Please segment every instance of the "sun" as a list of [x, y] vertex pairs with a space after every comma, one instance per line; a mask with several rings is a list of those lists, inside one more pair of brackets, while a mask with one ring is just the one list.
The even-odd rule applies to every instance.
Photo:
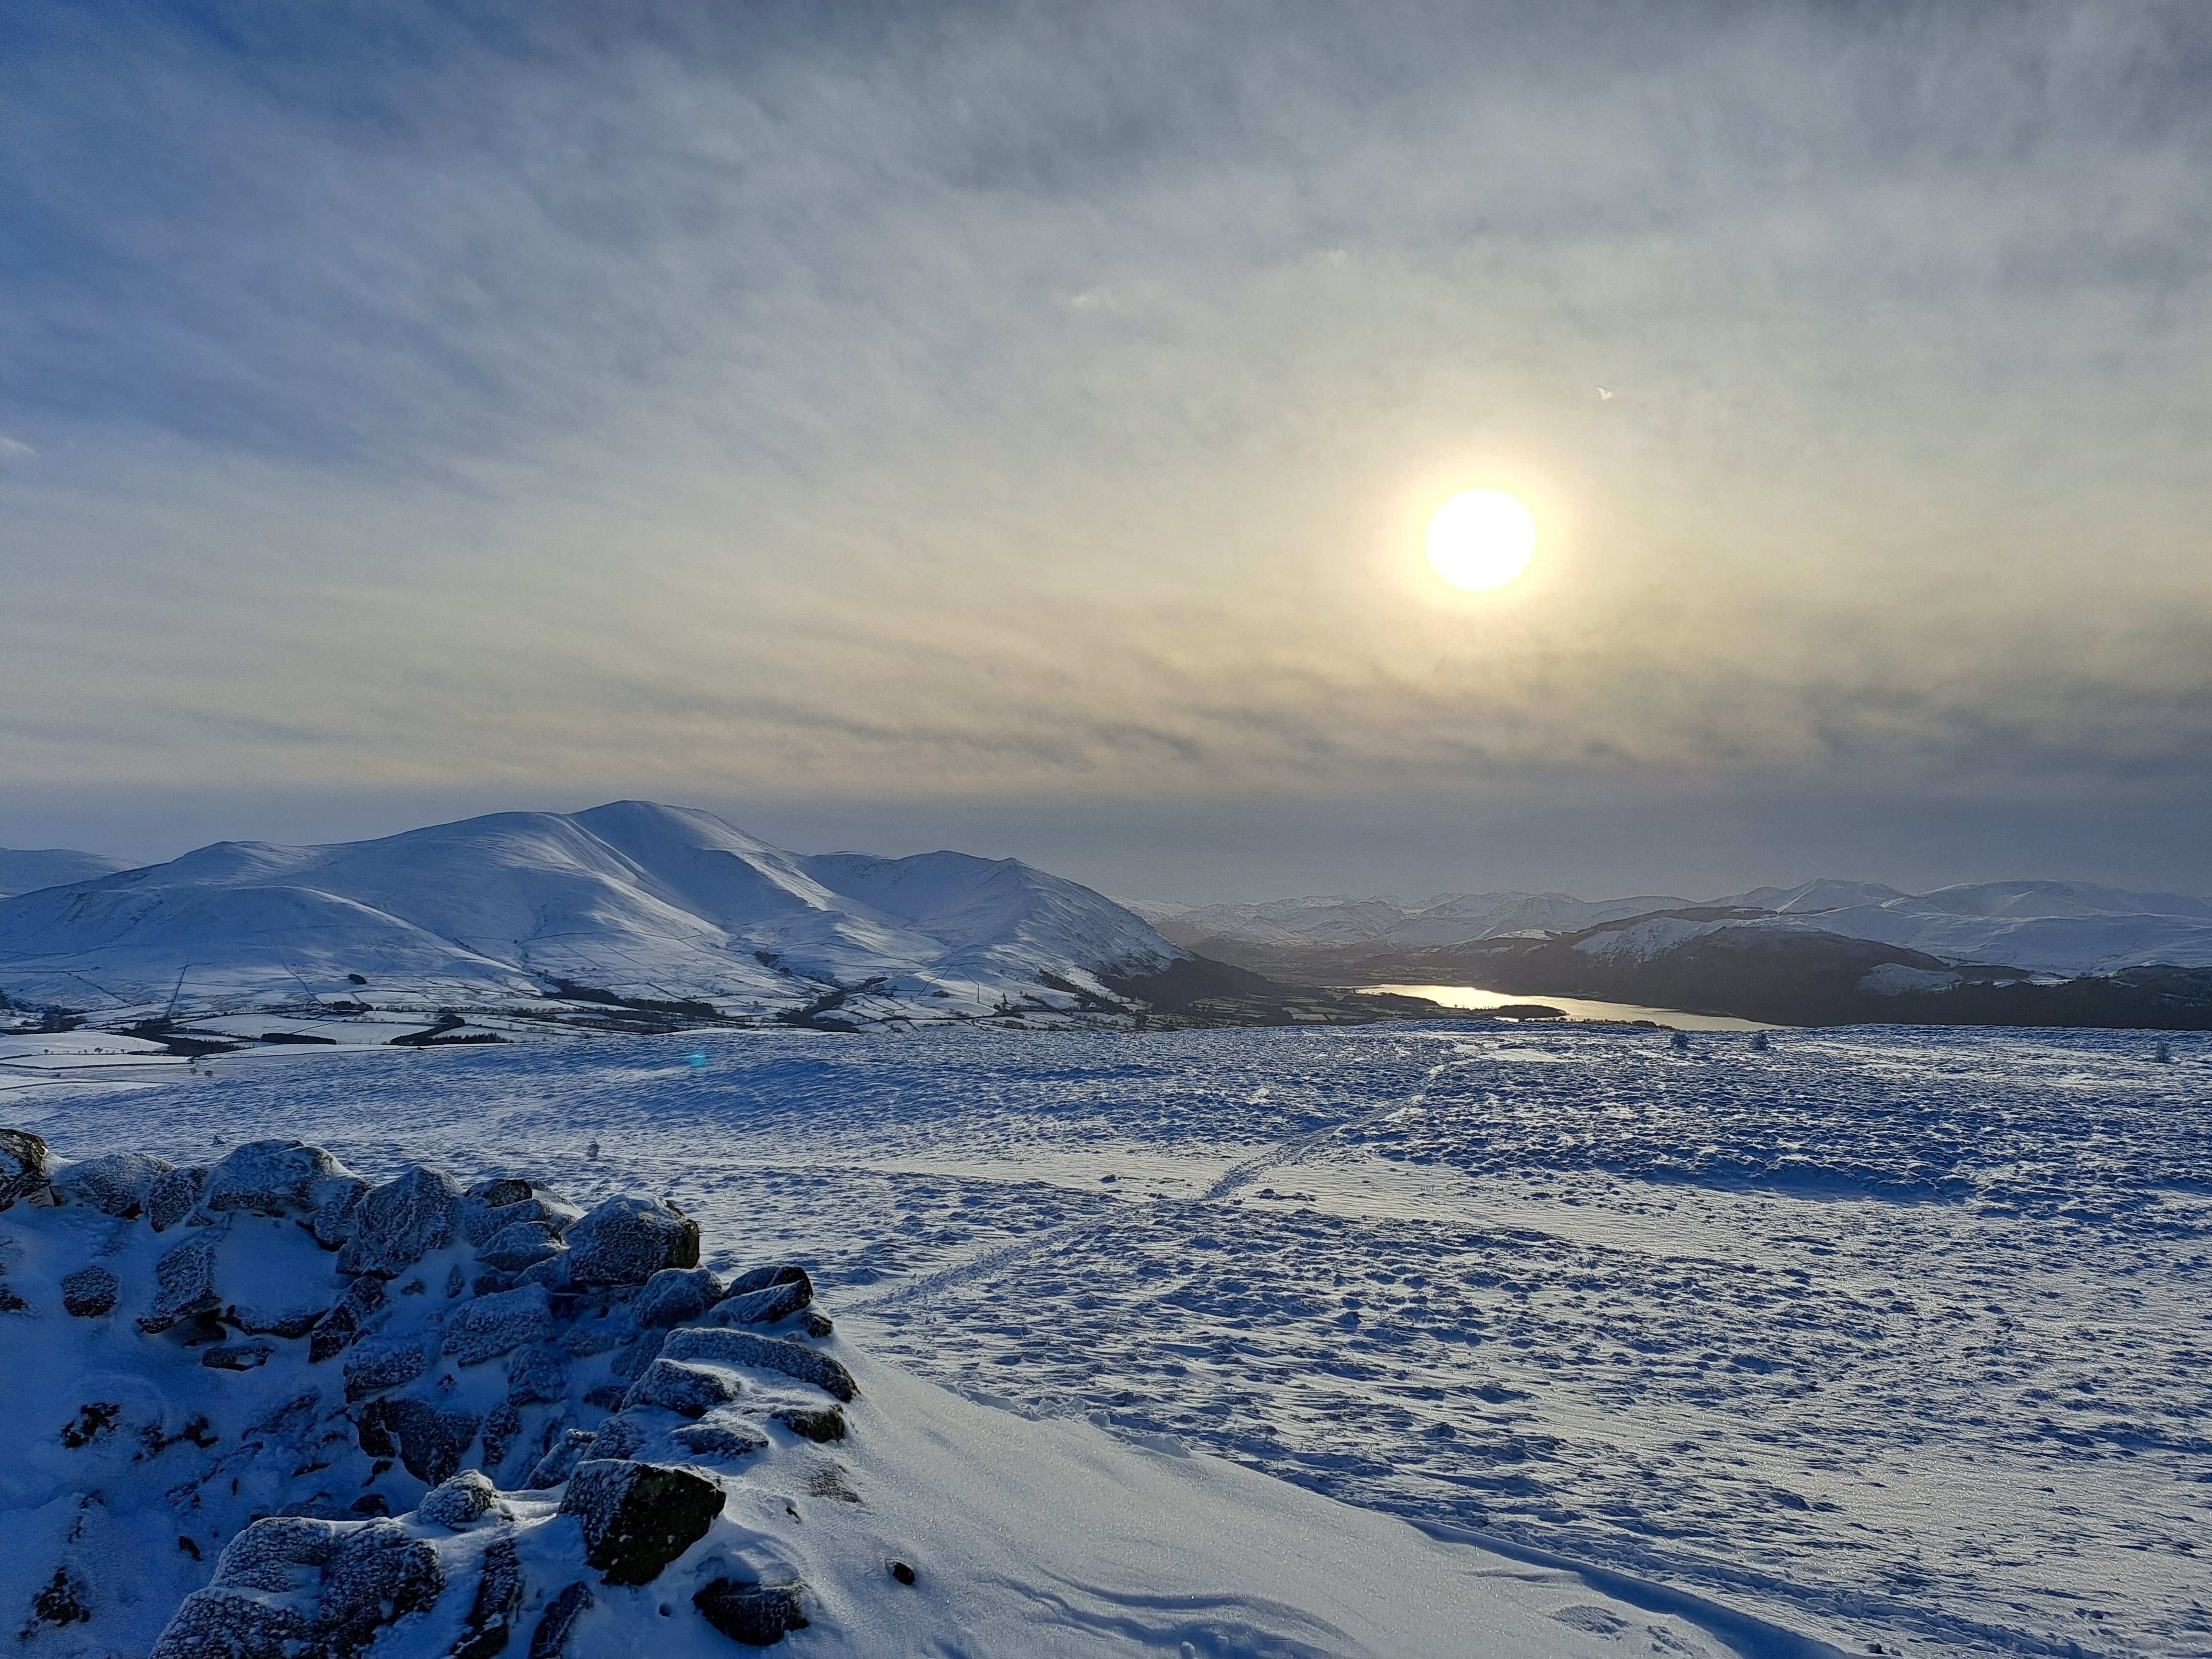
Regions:
[[1472, 592], [1500, 588], [1519, 577], [1529, 564], [1536, 543], [1536, 526], [1529, 509], [1514, 496], [1495, 489], [1466, 490], [1446, 500], [1431, 518], [1425, 538], [1428, 559], [1440, 577], [1455, 587]]

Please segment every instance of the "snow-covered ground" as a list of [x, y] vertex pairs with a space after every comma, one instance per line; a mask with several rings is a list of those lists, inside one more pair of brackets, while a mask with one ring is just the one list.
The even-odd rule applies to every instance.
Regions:
[[[216, 1136], [301, 1135], [374, 1177], [410, 1159], [549, 1178], [580, 1204], [626, 1190], [672, 1196], [738, 1263], [803, 1251], [843, 1340], [1020, 1415], [1091, 1419], [1144, 1445], [1183, 1444], [1439, 1530], [1561, 1556], [1715, 1601], [1854, 1651], [2212, 1654], [2212, 1575], [2198, 1555], [2212, 1504], [2212, 1315], [2204, 1296], [2212, 1214], [2212, 1042], [2124, 1034], [1896, 1030], [1691, 1036], [1587, 1028], [1479, 1028], [1433, 1025], [1132, 1036], [959, 1031], [889, 1037], [743, 1032], [419, 1053], [254, 1052], [121, 1073], [115, 1055], [41, 1056], [0, 1102], [70, 1157], [128, 1147], [205, 1162]], [[1639, 1650], [1722, 1637], [1621, 1624]]]

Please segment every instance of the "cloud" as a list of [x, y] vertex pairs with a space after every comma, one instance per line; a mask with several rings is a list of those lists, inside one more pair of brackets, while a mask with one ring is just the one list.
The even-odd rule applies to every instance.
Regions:
[[[2212, 790], [2205, 448], [2211, 25], [2192, 7], [1816, 5], [946, 8], [67, 8], [15, 21], [0, 266], [0, 417], [41, 465], [11, 471], [0, 550], [0, 768], [18, 781], [426, 788], [489, 779], [593, 794], [635, 786], [765, 796], [1188, 800], [1644, 787], [1687, 773], [1737, 790], [1858, 779], [1892, 791]], [[1546, 526], [1537, 574], [1495, 601], [1438, 593], [1419, 562], [1425, 507], [1475, 481], [1516, 488]]]

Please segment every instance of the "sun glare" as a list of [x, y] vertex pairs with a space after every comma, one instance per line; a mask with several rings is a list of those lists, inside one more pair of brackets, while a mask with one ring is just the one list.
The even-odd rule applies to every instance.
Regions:
[[1531, 561], [1536, 540], [1535, 523], [1528, 509], [1516, 497], [1494, 489], [1478, 489], [1454, 495], [1438, 507], [1429, 522], [1425, 539], [1428, 559], [1440, 577], [1456, 588], [1484, 592], [1504, 586], [1520, 576]]

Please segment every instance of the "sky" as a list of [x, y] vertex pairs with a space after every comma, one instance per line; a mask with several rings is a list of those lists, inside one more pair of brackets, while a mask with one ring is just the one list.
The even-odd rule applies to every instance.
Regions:
[[[1126, 896], [1190, 899], [1523, 888], [1711, 894], [1828, 874], [1905, 885], [2034, 875], [2212, 891], [2212, 10], [2194, 3], [1717, 3], [919, 4], [53, 3], [0, 8], [0, 839], [159, 859], [216, 837], [337, 841], [506, 807], [574, 810], [625, 795], [706, 806], [788, 846], [1018, 855]], [[1422, 527], [1443, 499], [1481, 486], [1524, 500], [1540, 535], [1528, 574], [1487, 594], [1445, 586], [1424, 560]]]

